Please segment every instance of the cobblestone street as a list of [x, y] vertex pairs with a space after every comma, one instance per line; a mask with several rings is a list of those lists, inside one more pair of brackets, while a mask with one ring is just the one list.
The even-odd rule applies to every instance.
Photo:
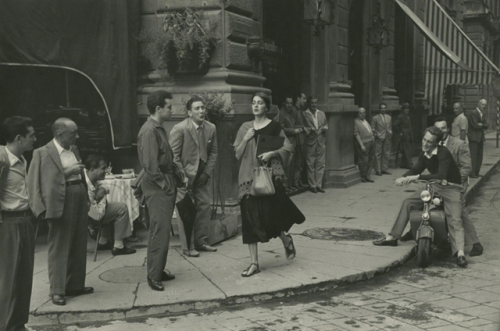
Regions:
[[66, 331], [87, 330], [109, 331], [116, 330], [183, 330], [187, 331], [224, 330], [252, 331], [265, 330], [356, 330], [360, 331], [377, 330], [426, 330], [459, 331], [463, 330], [500, 331], [500, 259], [497, 254], [500, 249], [498, 220], [500, 216], [500, 174], [496, 173], [479, 191], [470, 208], [471, 217], [476, 225], [481, 241], [485, 248], [484, 255], [468, 259], [469, 263], [468, 269], [458, 269], [450, 258], [441, 256], [427, 269], [419, 269], [414, 258], [400, 268], [370, 280], [323, 293], [275, 300], [255, 305], [249, 304], [222, 309], [180, 315], [158, 316], [97, 324], [83, 324], [67, 326], [34, 327], [34, 330], [47, 331], [62, 330]]

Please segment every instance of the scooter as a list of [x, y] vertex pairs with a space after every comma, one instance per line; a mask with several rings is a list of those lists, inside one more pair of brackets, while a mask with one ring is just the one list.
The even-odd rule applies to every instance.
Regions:
[[410, 218], [411, 230], [416, 241], [417, 245], [417, 262], [418, 266], [423, 268], [427, 267], [430, 263], [433, 246], [438, 246], [448, 241], [448, 232], [446, 216], [444, 209], [443, 198], [436, 194], [434, 188], [433, 184], [439, 183], [443, 185], [447, 185], [446, 181], [433, 180], [429, 181], [419, 180], [418, 183], [424, 183], [425, 187], [421, 192], [420, 197], [424, 204], [423, 210], [412, 210], [410, 213]]

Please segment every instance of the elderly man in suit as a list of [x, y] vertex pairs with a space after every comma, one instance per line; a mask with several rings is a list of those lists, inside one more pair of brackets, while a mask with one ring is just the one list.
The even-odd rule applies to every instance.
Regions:
[[28, 175], [29, 200], [31, 208], [36, 217], [47, 219], [49, 227], [48, 240], [48, 263], [50, 287], [50, 293], [53, 303], [57, 305], [66, 305], [65, 296], [74, 296], [92, 293], [93, 287], [85, 287], [86, 268], [87, 222], [89, 208], [84, 169], [78, 150], [75, 144], [78, 138], [77, 125], [71, 120], [67, 118], [58, 118], [52, 126], [54, 139], [44, 146], [34, 151], [32, 161]]
[[[174, 126], [170, 134], [173, 157], [173, 161], [188, 180], [187, 189], [193, 196], [196, 207], [196, 215], [194, 225], [194, 240], [190, 240], [192, 245], [194, 242], [194, 249], [188, 246], [184, 236], [193, 236], [193, 233], [184, 233], [183, 226], [178, 226], [184, 255], [192, 257], [200, 256], [198, 251], [213, 252], [218, 250], [208, 244], [208, 237], [210, 229], [210, 204], [211, 200], [208, 183], [216, 162], [218, 153], [216, 126], [206, 120], [207, 114], [203, 100], [195, 95], [187, 102], [186, 107], [188, 114], [188, 118]], [[179, 188], [178, 200], [182, 199], [186, 193], [186, 189]]]
[[468, 132], [469, 145], [470, 149], [472, 163], [472, 167], [471, 178], [478, 178], [483, 159], [483, 150], [485, 138], [485, 134], [484, 132], [488, 127], [488, 123], [487, 116], [485, 113], [487, 105], [487, 101], [485, 99], [481, 99], [478, 104], [477, 108], [470, 112], [467, 117], [469, 125]]
[[468, 121], [464, 113], [463, 108], [461, 103], [457, 102], [453, 104], [453, 110], [455, 114], [455, 117], [451, 126], [451, 130], [450, 135], [468, 143], [467, 133], [468, 131]]
[[25, 117], [13, 116], [6, 119], [1, 128], [1, 132], [7, 143], [6, 146], [0, 146], [0, 304], [0, 330], [11, 331], [25, 330], [24, 326], [28, 321], [29, 316], [34, 264], [34, 253], [35, 243], [33, 227], [31, 221], [33, 215], [29, 207], [28, 192], [26, 184], [27, 163], [23, 154], [33, 149], [33, 145], [36, 140], [32, 119]]
[[325, 155], [326, 149], [325, 145], [326, 139], [326, 131], [328, 130], [328, 126], [325, 113], [317, 108], [317, 98], [310, 96], [308, 99], [309, 108], [304, 113], [306, 132], [307, 136], [306, 141], [306, 157], [307, 175], [309, 190], [313, 193], [321, 192], [322, 193], [326, 193], [322, 187], [322, 183], [325, 166]]
[[391, 116], [386, 114], [387, 106], [385, 103], [381, 103], [379, 106], [380, 113], [373, 117], [371, 125], [374, 131], [375, 135], [375, 158], [376, 160], [375, 165], [376, 175], [381, 176], [385, 174], [389, 175], [392, 174], [387, 171], [388, 169], [391, 146], [392, 130], [392, 121]]
[[298, 110], [294, 109], [292, 97], [286, 97], [284, 107], [280, 109], [278, 115], [273, 119], [280, 123], [287, 137], [294, 148], [294, 157], [288, 172], [289, 176], [289, 189], [293, 192], [300, 188], [300, 180], [303, 167], [302, 165], [303, 161], [302, 151], [303, 141], [304, 124]]
[[404, 102], [402, 106], [402, 111], [394, 122], [393, 128], [395, 133], [399, 135], [400, 143], [402, 150], [401, 168], [410, 169], [413, 167], [412, 156], [412, 152], [413, 148], [412, 143], [412, 123], [411, 119], [409, 115], [410, 111], [410, 107], [409, 103]]

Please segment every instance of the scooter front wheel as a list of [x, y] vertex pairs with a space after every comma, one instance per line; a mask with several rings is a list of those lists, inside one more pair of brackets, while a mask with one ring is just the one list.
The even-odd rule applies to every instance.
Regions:
[[417, 262], [418, 266], [422, 268], [423, 268], [427, 267], [430, 263], [431, 253], [431, 239], [429, 238], [420, 238], [418, 241]]

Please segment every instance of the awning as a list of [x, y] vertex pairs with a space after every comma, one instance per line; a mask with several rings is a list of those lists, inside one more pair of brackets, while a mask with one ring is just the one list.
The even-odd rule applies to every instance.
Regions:
[[437, 114], [441, 113], [441, 105], [446, 85], [477, 85], [490, 84], [495, 76], [499, 74], [500, 70], [495, 65], [453, 20], [439, 4], [436, 0], [426, 0], [425, 23], [407, 6], [400, 0], [394, 0], [415, 24], [425, 37], [424, 48], [424, 66], [426, 87], [425, 94], [430, 106], [430, 114]]

